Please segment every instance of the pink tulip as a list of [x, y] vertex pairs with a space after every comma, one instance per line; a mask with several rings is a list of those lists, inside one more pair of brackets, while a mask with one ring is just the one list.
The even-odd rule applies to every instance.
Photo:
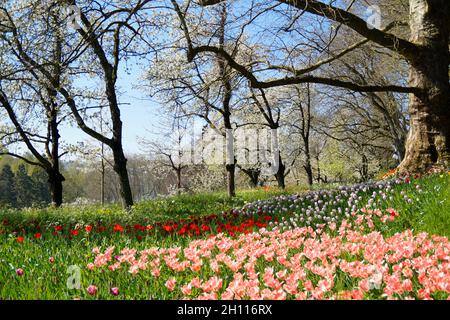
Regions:
[[119, 294], [119, 288], [115, 287], [114, 287], [110, 289], [110, 293], [115, 296], [118, 296]]
[[173, 291], [175, 289], [176, 283], [176, 279], [174, 278], [170, 278], [172, 279], [167, 280], [165, 284], [165, 286], [170, 290], [168, 291]]
[[92, 285], [88, 286], [87, 290], [88, 294], [93, 296], [94, 295], [96, 294], [98, 290], [96, 286], [95, 285]]

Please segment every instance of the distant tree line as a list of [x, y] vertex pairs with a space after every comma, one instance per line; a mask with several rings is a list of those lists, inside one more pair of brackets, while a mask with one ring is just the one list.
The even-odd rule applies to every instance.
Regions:
[[5, 164], [2, 168], [0, 174], [0, 207], [4, 207], [21, 208], [37, 206], [47, 206], [51, 201], [51, 196], [47, 184], [47, 178], [45, 172], [42, 170], [33, 170], [29, 175], [27, 168], [24, 164], [20, 164], [14, 172], [10, 164]]

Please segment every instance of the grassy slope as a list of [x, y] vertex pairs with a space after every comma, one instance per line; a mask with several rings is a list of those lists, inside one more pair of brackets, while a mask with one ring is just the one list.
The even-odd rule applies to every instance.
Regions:
[[389, 202], [390, 207], [397, 209], [401, 212], [400, 217], [387, 230], [380, 230], [387, 236], [406, 229], [411, 229], [415, 232], [425, 232], [445, 236], [450, 238], [450, 174], [445, 175], [422, 178], [418, 181], [422, 191], [417, 190], [414, 183], [400, 187], [414, 201], [410, 204], [405, 205], [401, 193], [396, 193], [393, 200]]
[[106, 205], [104, 208], [99, 205], [82, 205], [76, 206], [68, 205], [58, 209], [49, 208], [43, 209], [36, 208], [23, 210], [10, 210], [0, 209], [0, 219], [8, 218], [13, 220], [19, 224], [33, 220], [66, 223], [77, 223], [81, 221], [84, 223], [93, 223], [99, 221], [105, 222], [130, 223], [148, 223], [175, 220], [192, 216], [206, 215], [214, 213], [219, 213], [235, 208], [239, 208], [252, 201], [271, 198], [278, 195], [303, 192], [307, 189], [297, 186], [290, 186], [284, 191], [277, 188], [272, 188], [265, 190], [261, 188], [246, 190], [238, 190], [236, 198], [229, 198], [225, 192], [206, 193], [191, 195], [186, 194], [136, 203], [131, 214], [123, 211], [119, 205]]
[[[127, 283], [126, 295], [120, 295], [121, 299], [133, 298], [146, 299], [152, 296], [161, 299], [168, 298], [163, 279], [157, 280], [143, 273], [130, 280], [126, 273], [120, 273], [114, 276], [102, 277], [102, 273], [86, 273], [85, 265], [92, 260], [93, 255], [91, 251], [93, 247], [115, 245], [120, 248], [128, 247], [141, 249], [153, 246], [170, 246], [187, 242], [188, 238], [158, 238], [146, 237], [142, 243], [121, 233], [105, 237], [78, 237], [73, 240], [61, 239], [56, 240], [50, 236], [38, 240], [28, 239], [23, 243], [17, 243], [13, 235], [6, 233], [0, 236], [0, 299], [71, 299], [75, 297], [87, 298], [85, 291], [68, 290], [66, 286], [68, 266], [77, 265], [82, 268], [82, 289], [95, 282], [109, 288], [119, 283]], [[240, 193], [237, 199], [230, 201], [222, 194], [215, 194], [191, 196], [183, 196], [138, 204], [133, 215], [127, 215], [112, 207], [104, 209], [90, 207], [82, 208], [67, 208], [59, 210], [35, 210], [21, 213], [17, 212], [5, 212], [0, 214], [0, 220], [9, 219], [18, 225], [31, 220], [38, 219], [42, 225], [55, 222], [87, 222], [96, 220], [133, 222], [143, 220], [173, 219], [192, 214], [205, 214], [225, 210], [235, 206], [241, 206], [247, 201], [271, 197], [280, 191], [267, 192], [260, 190]], [[381, 231], [387, 235], [410, 228], [417, 232], [425, 232], [450, 237], [450, 175], [428, 177], [419, 181], [422, 191], [416, 190], [415, 183], [397, 186], [395, 196], [384, 206], [397, 209], [401, 214], [395, 222]], [[24, 277], [16, 277], [15, 272], [16, 268], [22, 268], [26, 271]], [[405, 192], [413, 201], [410, 205], [405, 202], [401, 191]], [[54, 263], [49, 262], [50, 255], [56, 259]], [[112, 298], [108, 294], [96, 298]]]

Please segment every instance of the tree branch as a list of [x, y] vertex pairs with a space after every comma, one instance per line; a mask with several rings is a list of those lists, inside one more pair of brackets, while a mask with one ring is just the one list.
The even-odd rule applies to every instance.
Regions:
[[[392, 34], [375, 28], [371, 29], [365, 21], [359, 17], [345, 10], [324, 3], [320, 1], [312, 0], [277, 0], [280, 2], [315, 15], [321, 16], [340, 23], [352, 29], [367, 39], [393, 51], [397, 52], [409, 60], [417, 56], [420, 47], [404, 39], [398, 37]], [[204, 6], [213, 5], [224, 1], [226, 0], [200, 0], [200, 4]]]

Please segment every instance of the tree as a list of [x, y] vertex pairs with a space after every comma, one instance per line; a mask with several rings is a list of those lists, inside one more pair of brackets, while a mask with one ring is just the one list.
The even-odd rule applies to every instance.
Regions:
[[[39, 15], [39, 8], [29, 13], [27, 21], [16, 28], [13, 18], [19, 16], [21, 10], [27, 10], [27, 5], [10, 8], [6, 5], [0, 8], [0, 13], [5, 30], [0, 35], [4, 52], [2, 52], [3, 68], [0, 74], [0, 106], [4, 109], [12, 124], [7, 130], [2, 132], [1, 140], [4, 146], [19, 144], [26, 147], [31, 154], [32, 158], [9, 152], [3, 153], [20, 159], [31, 165], [37, 166], [45, 170], [50, 191], [53, 205], [59, 207], [63, 200], [63, 183], [65, 179], [60, 170], [60, 159], [68, 152], [61, 152], [60, 139], [60, 124], [69, 116], [63, 112], [63, 101], [59, 99], [57, 90], [38, 74], [19, 52], [27, 48], [31, 51], [38, 51], [41, 60], [46, 62], [41, 66], [53, 79], [56, 87], [67, 81], [68, 68], [63, 56], [63, 48], [65, 44], [59, 31], [55, 26], [60, 22], [58, 12], [51, 3], [45, 14], [46, 19], [35, 19], [35, 15]], [[31, 23], [37, 28], [33, 31], [19, 32], [28, 27], [27, 23]], [[20, 50], [16, 51], [13, 45], [14, 39]], [[35, 115], [31, 120], [29, 114]], [[13, 11], [11, 15], [9, 9]], [[20, 32], [20, 42], [18, 39]], [[12, 37], [7, 36], [12, 33]]]
[[34, 167], [34, 169], [31, 174], [32, 186], [32, 204], [40, 205], [45, 206], [52, 202], [52, 196], [49, 190], [48, 185], [48, 176], [42, 168], [38, 167]]
[[[26, 147], [34, 159], [30, 159], [19, 154], [7, 151], [0, 154], [12, 156], [22, 160], [29, 164], [41, 167], [45, 170], [48, 176], [48, 182], [52, 197], [52, 203], [57, 207], [61, 206], [63, 199], [63, 183], [65, 179], [60, 170], [60, 159], [68, 152], [60, 152], [60, 141], [59, 126], [62, 120], [58, 118], [61, 114], [62, 103], [58, 100], [56, 91], [38, 79], [35, 73], [31, 72], [31, 76], [21, 68], [21, 60], [17, 61], [15, 54], [10, 54], [11, 58], [0, 73], [0, 107], [6, 111], [12, 125], [5, 130], [2, 130], [0, 138], [4, 148], [19, 143]], [[61, 40], [56, 37], [52, 47], [49, 51], [47, 59], [52, 63], [47, 70], [54, 78], [57, 83], [61, 83], [63, 76], [63, 71], [61, 67]], [[37, 124], [32, 125], [32, 120], [26, 116], [30, 113], [36, 114]], [[44, 115], [45, 126], [40, 125], [42, 115]], [[41, 133], [44, 129], [46, 133]]]
[[[280, 127], [280, 115], [281, 111], [277, 104], [276, 98], [272, 99], [268, 98], [265, 91], [262, 88], [257, 91], [250, 89], [251, 94], [251, 98], [264, 120], [264, 123], [268, 128], [277, 132]], [[281, 151], [277, 150], [278, 154], [273, 155], [279, 159], [275, 159], [277, 168], [274, 175], [277, 181], [279, 188], [285, 189], [286, 166], [282, 158]], [[275, 101], [268, 101], [273, 100]]]
[[[181, 109], [185, 116], [190, 117], [194, 116], [202, 119], [224, 139], [228, 145], [225, 166], [227, 174], [227, 188], [229, 197], [234, 197], [236, 193], [235, 189], [236, 161], [231, 156], [231, 151], [234, 147], [232, 136], [233, 128], [233, 112], [238, 102], [237, 93], [241, 77], [229, 66], [226, 60], [221, 57], [216, 57], [212, 60], [202, 59], [193, 59], [189, 65], [179, 60], [180, 65], [174, 73], [174, 57], [181, 51], [185, 51], [185, 46], [177, 43], [185, 41], [175, 41], [178, 45], [175, 50], [167, 51], [167, 56], [158, 63], [154, 64], [147, 74], [147, 79], [153, 88], [157, 83], [158, 88], [154, 88], [166, 105], [182, 105]], [[216, 9], [211, 21], [204, 20], [199, 15], [192, 18], [203, 21], [197, 34], [211, 36], [221, 48], [232, 47], [235, 55], [239, 55], [241, 50], [236, 46], [240, 43], [230, 34], [229, 25], [230, 14], [225, 4]], [[171, 1], [177, 15], [183, 16], [182, 10], [175, 1]], [[183, 30], [178, 26], [172, 26], [175, 34], [180, 33], [182, 38]], [[170, 71], [162, 73], [161, 69]]]
[[[9, 101], [3, 90], [0, 87], [0, 106], [5, 109], [13, 125], [13, 130], [2, 131], [1, 136], [3, 147], [7, 147], [16, 143], [23, 143], [31, 153], [34, 159], [30, 159], [21, 155], [7, 151], [1, 152], [1, 154], [15, 157], [24, 161], [29, 164], [41, 167], [47, 172], [48, 182], [52, 197], [52, 202], [57, 208], [61, 205], [63, 200], [62, 198], [63, 188], [62, 184], [65, 179], [60, 170], [60, 158], [67, 153], [60, 153], [59, 146], [59, 131], [58, 127], [59, 123], [57, 116], [59, 108], [58, 104], [50, 99], [49, 101], [42, 97], [42, 102], [41, 106], [44, 106], [47, 123], [47, 131], [46, 135], [41, 135], [26, 129], [23, 122], [18, 118], [16, 110]], [[42, 144], [46, 153], [42, 154], [36, 147], [35, 144]]]
[[298, 86], [292, 86], [291, 90], [288, 91], [285, 98], [287, 103], [291, 104], [291, 107], [288, 111], [286, 122], [292, 129], [292, 134], [299, 135], [302, 143], [300, 150], [304, 156], [303, 167], [306, 174], [308, 186], [312, 186], [314, 180], [313, 175], [311, 148], [311, 132], [312, 130], [311, 125], [313, 116], [312, 115], [312, 96], [310, 84], [306, 84], [305, 88]]
[[[350, 113], [353, 108], [355, 117], [360, 118], [364, 123], [364, 130], [368, 131], [370, 128], [386, 138], [386, 142], [390, 144], [389, 151], [393, 154], [398, 162], [397, 165], [401, 163], [405, 156], [405, 145], [408, 129], [407, 95], [390, 92], [366, 92], [358, 93], [350, 90], [335, 88], [335, 90], [323, 90], [325, 95], [329, 96], [328, 102], [327, 106], [339, 108], [343, 105]], [[326, 74], [348, 74], [349, 77], [356, 80], [360, 83], [368, 85], [370, 83], [386, 84], [395, 79], [407, 79], [407, 66], [387, 52], [382, 55], [377, 54], [381, 49], [377, 46], [364, 46], [341, 58], [334, 66], [330, 66], [329, 70]], [[352, 114], [347, 115], [352, 119]]]
[[[30, 7], [21, 7], [11, 13], [7, 6], [0, 8], [2, 17], [1, 26], [5, 31], [0, 34], [3, 41], [7, 44], [20, 60], [25, 68], [37, 76], [39, 80], [48, 84], [50, 88], [59, 94], [68, 106], [79, 128], [91, 137], [103, 143], [111, 149], [114, 161], [114, 170], [119, 178], [123, 206], [128, 209], [133, 205], [133, 198], [127, 168], [127, 160], [124, 153], [122, 142], [122, 124], [118, 91], [116, 85], [119, 74], [119, 64], [128, 55], [139, 55], [131, 48], [135, 43], [134, 39], [141, 37], [144, 43], [148, 44], [141, 36], [144, 24], [138, 14], [152, 1], [148, 0], [121, 4], [116, 6], [105, 3], [91, 2], [84, 3], [66, 0], [61, 2], [49, 3], [36, 2]], [[108, 137], [93, 129], [89, 124], [81, 111], [81, 103], [77, 98], [70, 81], [62, 82], [46, 68], [47, 62], [43, 62], [39, 52], [25, 43], [27, 28], [21, 25], [22, 21], [27, 21], [35, 25], [39, 26], [43, 23], [46, 27], [52, 29], [55, 34], [66, 41], [60, 52], [65, 58], [59, 65], [72, 66], [80, 73], [88, 73], [99, 78], [103, 82], [104, 88], [103, 97], [109, 109], [112, 131], [112, 137]], [[69, 6], [76, 7], [79, 20], [75, 22], [75, 28], [65, 28], [75, 17], [71, 14], [61, 14]], [[48, 18], [56, 11], [58, 19], [54, 20]], [[31, 19], [27, 16], [29, 12], [29, 8], [32, 12]], [[93, 64], [92, 56], [96, 57]], [[44, 30], [44, 37], [48, 30]]]
[[2, 170], [0, 174], [0, 205], [13, 207], [17, 207], [17, 196], [16, 192], [14, 179], [15, 177], [10, 165], [5, 165]]
[[176, 188], [177, 194], [180, 194], [183, 188], [183, 184], [182, 177], [183, 171], [187, 168], [186, 149], [183, 145], [188, 133], [188, 129], [189, 125], [192, 125], [190, 119], [177, 112], [171, 117], [167, 115], [161, 115], [161, 127], [158, 133], [158, 138], [152, 140], [148, 139], [142, 139], [141, 144], [146, 152], [150, 153], [155, 164], [172, 170], [176, 177]]
[[34, 192], [33, 187], [33, 182], [30, 176], [28, 175], [27, 170], [24, 164], [20, 164], [15, 174], [15, 189], [17, 197], [17, 206], [20, 208], [26, 207], [30, 207], [33, 203]]
[[[191, 41], [189, 48], [188, 61], [203, 52], [211, 52], [221, 56], [227, 60], [230, 66], [236, 69], [250, 81], [252, 87], [263, 88], [302, 83], [316, 83], [345, 88], [361, 92], [401, 92], [410, 94], [409, 108], [410, 120], [410, 131], [407, 139], [405, 157], [399, 167], [401, 172], [412, 171], [422, 171], [433, 165], [441, 165], [448, 166], [450, 155], [450, 130], [448, 125], [450, 121], [449, 92], [449, 45], [450, 27], [448, 21], [450, 13], [450, 2], [446, 0], [409, 0], [410, 11], [409, 22], [411, 33], [409, 41], [388, 31], [394, 26], [389, 24], [385, 29], [373, 28], [363, 19], [349, 10], [313, 0], [279, 0], [278, 2], [298, 11], [299, 15], [306, 13], [338, 23], [339, 27], [346, 26], [361, 36], [362, 40], [334, 55], [302, 69], [294, 68], [288, 65], [277, 66], [270, 69], [289, 71], [289, 75], [274, 79], [261, 80], [246, 66], [239, 63], [225, 50], [219, 47], [208, 45], [195, 46]], [[368, 85], [342, 79], [317, 76], [312, 72], [344, 55], [367, 41], [371, 41], [391, 51], [395, 52], [409, 63], [410, 72], [408, 86], [390, 84], [376, 85]], [[200, 2], [205, 6], [221, 3], [225, 0], [204, 0]], [[294, 23], [294, 27], [302, 28]]]

